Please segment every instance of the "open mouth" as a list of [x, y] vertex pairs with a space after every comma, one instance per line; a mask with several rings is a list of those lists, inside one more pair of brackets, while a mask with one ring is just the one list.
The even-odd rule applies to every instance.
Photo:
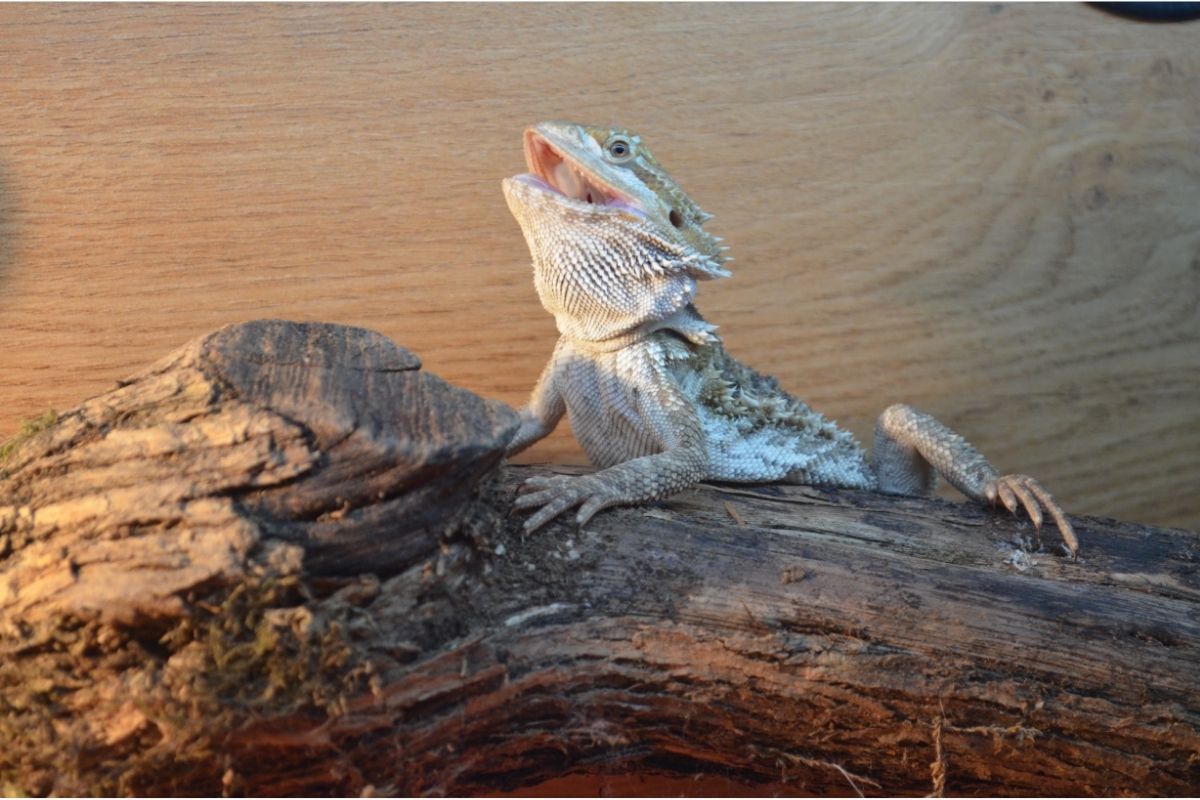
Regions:
[[629, 198], [592, 175], [571, 159], [563, 154], [542, 136], [531, 130], [526, 133], [524, 145], [527, 164], [539, 184], [552, 191], [574, 201], [602, 207], [611, 207], [631, 211], [645, 217], [644, 212]]

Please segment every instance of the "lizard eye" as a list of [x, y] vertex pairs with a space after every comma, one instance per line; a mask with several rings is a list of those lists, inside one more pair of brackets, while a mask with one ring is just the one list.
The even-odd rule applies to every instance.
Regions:
[[674, 227], [681, 228], [683, 224], [683, 218], [679, 211], [675, 209], [671, 209], [669, 213], [669, 220]]
[[631, 144], [628, 140], [621, 138], [614, 138], [607, 143], [606, 148], [609, 155], [616, 160], [624, 160], [630, 157], [633, 151]]

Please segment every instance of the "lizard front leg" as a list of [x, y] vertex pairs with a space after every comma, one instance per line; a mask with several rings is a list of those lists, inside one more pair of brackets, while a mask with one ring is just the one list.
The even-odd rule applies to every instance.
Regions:
[[634, 458], [586, 476], [539, 476], [528, 479], [522, 486], [523, 493], [514, 501], [517, 508], [538, 509], [524, 524], [525, 531], [533, 531], [570, 508], [581, 506], [574, 517], [579, 526], [586, 524], [596, 512], [611, 506], [636, 504], [666, 497], [693, 486], [707, 475], [708, 461], [702, 426], [696, 409], [671, 378], [660, 371], [653, 381], [642, 383], [630, 393], [637, 398], [637, 411], [647, 430], [662, 450], [658, 453]]
[[566, 408], [564, 399], [558, 384], [562, 361], [560, 355], [562, 348], [560, 343], [545, 366], [531, 394], [528, 404], [519, 411], [520, 427], [508, 445], [506, 451], [506, 457], [510, 457], [522, 451], [551, 433], [565, 414]]
[[1076, 556], [1079, 544], [1070, 522], [1050, 494], [1033, 478], [1019, 474], [1000, 475], [975, 447], [931, 416], [899, 403], [886, 409], [877, 421], [873, 451], [874, 466], [880, 489], [889, 493], [926, 495], [933, 489], [934, 470], [965, 495], [978, 502], [994, 504], [998, 501], [1014, 514], [1023, 506], [1037, 529], [1041, 528], [1044, 510], [1053, 518], [1072, 557]]

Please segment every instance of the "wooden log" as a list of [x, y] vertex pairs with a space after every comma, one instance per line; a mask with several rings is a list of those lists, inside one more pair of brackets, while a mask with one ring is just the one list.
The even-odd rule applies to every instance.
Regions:
[[416, 370], [415, 361], [375, 333], [332, 326], [250, 323], [204, 338], [11, 448], [0, 484], [0, 709], [0, 787], [29, 793], [480, 794], [519, 789], [566, 776], [615, 774], [716, 779], [754, 793], [822, 794], [1183, 795], [1200, 791], [1200, 536], [1079, 516], [1080, 561], [1063, 558], [1050, 532], [1041, 550], [1024, 524], [971, 505], [804, 487], [705, 486], [649, 508], [606, 510], [582, 532], [564, 521], [528, 536], [509, 508], [519, 482], [545, 468], [512, 467], [490, 474], [514, 421], [508, 412]]

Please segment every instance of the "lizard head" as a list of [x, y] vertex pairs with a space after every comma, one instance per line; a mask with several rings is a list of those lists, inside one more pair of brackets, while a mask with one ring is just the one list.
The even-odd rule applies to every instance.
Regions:
[[562, 333], [576, 340], [605, 341], [666, 326], [699, 341], [713, 328], [699, 319], [692, 306], [697, 281], [728, 276], [720, 240], [702, 229], [709, 217], [673, 181], [637, 135], [627, 130], [547, 121], [524, 130], [524, 153], [529, 172], [503, 180], [503, 187], [508, 206], [521, 227], [533, 256], [535, 285], [544, 306], [555, 315]]
[[525, 215], [553, 213], [577, 226], [580, 238], [587, 238], [587, 229], [631, 223], [652, 227], [665, 239], [717, 268], [725, 261], [721, 240], [705, 231], [702, 226], [711, 216], [698, 207], [660, 165], [638, 135], [628, 130], [561, 122], [543, 122], [524, 130], [524, 152], [529, 173], [505, 180], [505, 193], [514, 214], [524, 227]]

